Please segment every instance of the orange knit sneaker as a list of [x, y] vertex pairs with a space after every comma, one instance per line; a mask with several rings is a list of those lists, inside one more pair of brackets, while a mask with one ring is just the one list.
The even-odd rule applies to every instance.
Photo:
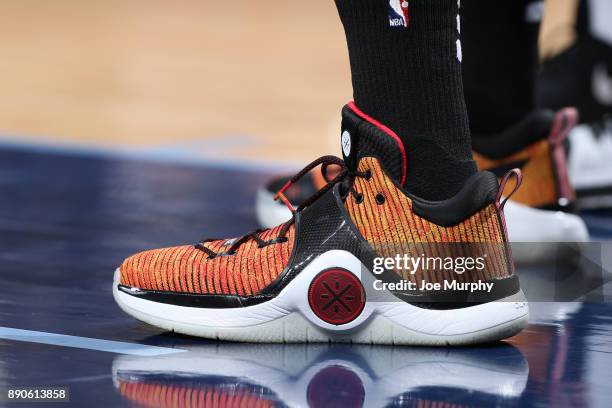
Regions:
[[[359, 343], [444, 345], [477, 343], [501, 339], [514, 335], [527, 324], [528, 309], [517, 278], [513, 273], [513, 261], [507, 246], [499, 183], [493, 173], [483, 172], [473, 175], [455, 196], [445, 201], [430, 202], [411, 195], [403, 189], [408, 169], [404, 146], [395, 133], [350, 104], [343, 109], [342, 138], [344, 160], [330, 156], [318, 158], [279, 190], [277, 198], [286, 203], [293, 215], [289, 221], [271, 229], [257, 231], [234, 239], [206, 240], [197, 244], [142, 252], [126, 259], [116, 272], [113, 291], [116, 300], [124, 311], [143, 321], [168, 330], [215, 339], [266, 342], [305, 342], [350, 341]], [[283, 192], [319, 164], [326, 174], [329, 166], [338, 166], [340, 172], [295, 209]], [[504, 185], [511, 175], [517, 175], [517, 188], [522, 177], [517, 170], [504, 179]]]
[[[577, 122], [577, 110], [572, 108], [567, 108], [555, 114], [548, 111], [535, 112], [513, 128], [508, 130], [503, 134], [473, 137], [474, 157], [480, 169], [491, 171], [501, 177], [511, 168], [520, 168], [525, 178], [525, 182], [520, 190], [512, 197], [513, 201], [536, 208], [570, 211], [575, 202], [575, 193], [569, 179], [564, 142]], [[512, 148], [505, 139], [512, 138], [516, 148]], [[512, 150], [509, 154], [508, 147]]]
[[[511, 241], [533, 243], [582, 242], [590, 240], [585, 222], [573, 212], [575, 201], [575, 193], [568, 174], [565, 143], [568, 135], [577, 122], [578, 116], [576, 109], [567, 108], [555, 113], [547, 110], [534, 112], [512, 128], [495, 135], [473, 136], [474, 157], [480, 169], [491, 171], [501, 178], [511, 168], [517, 167], [521, 169], [525, 180], [520, 190], [514, 194], [505, 211], [508, 222], [508, 233]], [[546, 252], [555, 253], [554, 245], [541, 245], [534, 253], [532, 245], [525, 245], [522, 248], [515, 246], [515, 254], [519, 263], [525, 261], [523, 252], [529, 253], [532, 258], [547, 258]]]

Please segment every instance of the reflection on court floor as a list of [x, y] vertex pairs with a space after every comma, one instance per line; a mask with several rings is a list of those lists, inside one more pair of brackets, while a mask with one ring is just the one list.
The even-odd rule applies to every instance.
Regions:
[[194, 347], [192, 353], [155, 358], [117, 357], [113, 364], [113, 379], [120, 394], [127, 399], [159, 407], [182, 406], [206, 406], [207, 399], [213, 406], [232, 406], [242, 399], [274, 406], [304, 406], [373, 407], [410, 405], [416, 401], [442, 402], [445, 396], [451, 396], [456, 403], [468, 404], [476, 399], [481, 403], [493, 404], [518, 398], [525, 389], [529, 371], [527, 362], [519, 350], [511, 345], [502, 345], [481, 350], [465, 348], [449, 349], [383, 347], [355, 345], [261, 345], [221, 344]]

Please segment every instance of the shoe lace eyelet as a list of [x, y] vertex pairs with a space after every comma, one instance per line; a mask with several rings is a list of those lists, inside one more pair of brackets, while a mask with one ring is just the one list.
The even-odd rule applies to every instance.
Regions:
[[377, 204], [381, 205], [385, 203], [385, 197], [380, 193], [378, 193], [375, 198]]
[[363, 194], [358, 194], [355, 198], [355, 202], [356, 204], [360, 204], [363, 203], [364, 198]]
[[372, 173], [370, 169], [369, 169], [365, 171], [364, 177], [366, 180], [370, 180], [372, 177]]

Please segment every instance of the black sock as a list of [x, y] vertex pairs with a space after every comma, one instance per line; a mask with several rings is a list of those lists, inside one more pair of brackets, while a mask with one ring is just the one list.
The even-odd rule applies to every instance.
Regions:
[[[458, 24], [458, 0], [409, 0], [408, 23], [406, 27], [401, 8], [402, 0], [335, 0], [345, 30], [349, 52], [355, 103], [360, 109], [396, 132], [403, 141], [408, 157], [406, 188], [412, 193], [425, 199], [438, 200], [450, 198], [477, 169], [472, 161], [468, 122], [462, 86]], [[391, 3], [400, 11], [394, 12]]]
[[464, 86], [472, 136], [476, 137], [501, 132], [515, 125], [535, 109], [535, 81], [538, 64], [538, 37], [543, 1], [509, 0], [467, 0], [463, 2], [462, 19], [462, 39], [465, 58], [463, 64]]

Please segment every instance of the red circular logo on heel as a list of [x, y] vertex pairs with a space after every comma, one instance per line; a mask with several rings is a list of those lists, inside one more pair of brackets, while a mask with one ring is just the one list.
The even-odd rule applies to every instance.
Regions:
[[365, 291], [359, 279], [350, 272], [344, 269], [336, 268], [332, 268], [323, 271], [317, 275], [310, 285], [309, 292], [309, 304], [314, 313], [321, 319], [329, 324], [340, 325], [351, 322], [359, 316], [365, 305]]

